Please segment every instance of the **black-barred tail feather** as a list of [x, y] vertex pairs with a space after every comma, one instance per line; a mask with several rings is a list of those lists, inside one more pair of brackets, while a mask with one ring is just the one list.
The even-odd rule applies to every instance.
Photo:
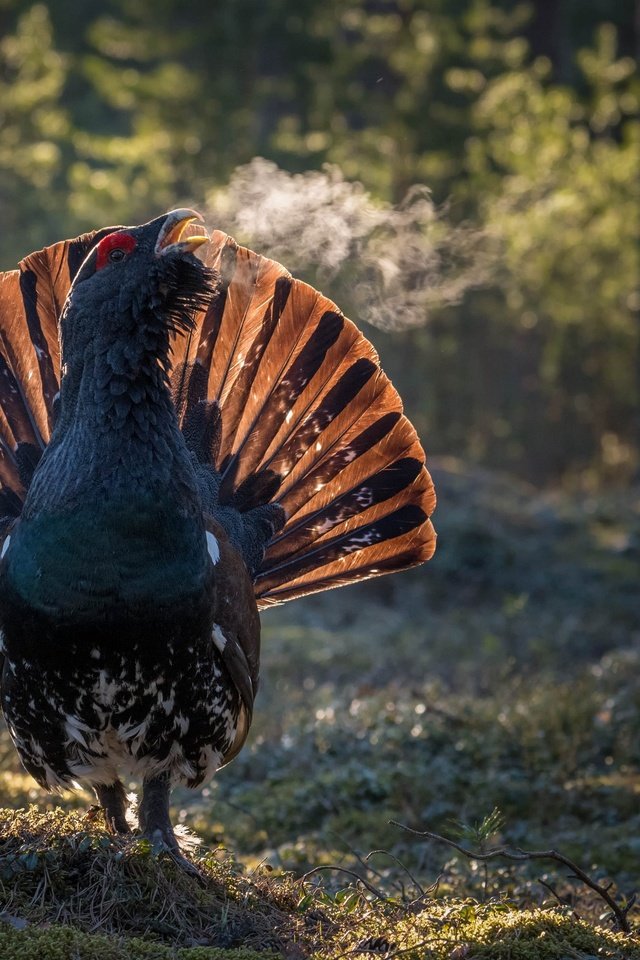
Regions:
[[374, 348], [332, 302], [307, 285], [292, 278], [282, 266], [246, 250], [222, 233], [214, 233], [206, 262], [223, 276], [221, 287], [181, 358], [175, 377], [186, 396], [193, 384], [194, 395], [202, 398], [205, 382], [208, 396], [219, 403], [220, 417], [214, 464], [219, 478], [219, 501], [245, 511], [270, 501], [284, 508], [285, 526], [272, 537], [255, 577], [256, 596], [261, 606], [420, 563], [433, 555], [435, 534], [429, 518], [435, 506], [434, 488], [424, 464], [425, 456], [412, 426], [404, 416], [399, 396], [382, 371]]
[[[173, 342], [172, 388], [176, 411], [210, 510], [241, 548], [254, 577], [256, 598], [261, 606], [421, 563], [433, 554], [436, 537], [429, 518], [436, 500], [417, 433], [403, 414], [399, 396], [382, 371], [374, 348], [332, 302], [274, 262], [241, 247], [221, 232], [214, 232], [205, 254], [206, 265], [220, 277], [214, 297], [195, 314], [191, 330], [177, 332]], [[0, 275], [0, 526], [19, 514], [24, 493], [53, 426], [59, 379], [58, 317], [73, 278], [89, 250], [114, 227], [51, 246], [24, 259], [18, 271]]]

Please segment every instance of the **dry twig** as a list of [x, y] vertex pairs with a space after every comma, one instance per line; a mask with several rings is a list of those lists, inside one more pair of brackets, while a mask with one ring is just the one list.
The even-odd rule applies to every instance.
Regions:
[[635, 891], [622, 906], [610, 892], [611, 884], [604, 886], [593, 879], [586, 872], [567, 856], [553, 849], [541, 851], [526, 851], [519, 848], [511, 850], [503, 846], [483, 853], [467, 849], [457, 842], [430, 831], [419, 831], [391, 819], [389, 823], [423, 839], [427, 839], [446, 844], [456, 850], [468, 859], [484, 862], [500, 858], [518, 862], [524, 862], [538, 860], [551, 860], [562, 864], [570, 869], [574, 878], [581, 881], [598, 895], [607, 905], [611, 911], [617, 930], [626, 933], [632, 932], [627, 915], [637, 900]]
[[326, 864], [317, 866], [306, 873], [300, 878], [300, 882], [304, 883], [312, 876], [317, 873], [328, 870], [344, 873], [363, 885], [368, 890], [382, 902], [386, 902], [388, 897], [364, 878], [355, 872], [336, 865]]

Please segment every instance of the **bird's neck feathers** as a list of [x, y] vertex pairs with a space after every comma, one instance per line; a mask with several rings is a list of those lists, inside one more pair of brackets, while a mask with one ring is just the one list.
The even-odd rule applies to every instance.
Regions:
[[153, 330], [150, 318], [139, 317], [139, 326], [127, 337], [109, 340], [98, 331], [94, 337], [66, 349], [59, 417], [51, 439], [34, 474], [9, 553], [6, 578], [14, 592], [34, 608], [57, 616], [71, 609], [76, 622], [92, 622], [125, 607], [134, 618], [160, 597], [168, 604], [190, 601], [204, 589], [208, 566], [203, 516], [194, 469], [178, 425], [167, 382], [168, 346], [161, 330]]
[[88, 328], [85, 316], [65, 317], [66, 326], [72, 328], [67, 340], [62, 342], [62, 378], [58, 419], [49, 444], [34, 476], [25, 507], [25, 517], [44, 508], [83, 502], [94, 497], [102, 501], [118, 497], [122, 491], [130, 498], [163, 495], [193, 502], [197, 499], [195, 476], [178, 424], [168, 385], [170, 342], [168, 325], [152, 309], [118, 317], [119, 328], [115, 337], [113, 317], [108, 314], [113, 305], [104, 303], [91, 321], [94, 335], [81, 338], [76, 331]]
[[115, 444], [119, 449], [119, 459], [127, 460], [130, 453], [135, 458], [140, 457], [140, 448], [148, 448], [150, 455], [154, 450], [154, 440], [179, 433], [168, 386], [169, 352], [169, 335], [165, 325], [150, 312], [138, 316], [118, 338], [99, 335], [78, 350], [72, 344], [67, 352], [63, 346], [63, 377], [61, 387], [59, 423], [51, 440], [55, 442], [76, 430], [94, 438], [102, 450]]

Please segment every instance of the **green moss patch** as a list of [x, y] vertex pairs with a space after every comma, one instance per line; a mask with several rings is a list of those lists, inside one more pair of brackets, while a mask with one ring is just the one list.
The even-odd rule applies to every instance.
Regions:
[[30, 930], [22, 932], [11, 930], [0, 930], [0, 956], [14, 960], [82, 960], [266, 960], [271, 955], [246, 948], [228, 949], [206, 947], [180, 948], [155, 943], [139, 938], [115, 939], [100, 935], [93, 935], [67, 927], [58, 926], [45, 930]]
[[347, 955], [383, 955], [390, 957], [401, 955], [409, 960], [545, 960], [589, 960], [596, 957], [611, 960], [635, 960], [640, 957], [640, 941], [599, 929], [556, 910], [521, 910], [505, 902], [482, 904], [473, 901], [448, 901], [433, 901], [389, 911], [382, 909], [374, 916], [364, 910], [362, 918], [354, 917], [350, 924], [343, 921], [328, 947], [318, 950], [317, 956], [327, 959]]
[[87, 816], [55, 810], [45, 814], [33, 808], [19, 811], [0, 810], [0, 890], [3, 911], [0, 915], [0, 956], [18, 960], [270, 960], [277, 957], [334, 960], [343, 956], [452, 960], [640, 960], [640, 939], [624, 936], [577, 919], [560, 909], [522, 910], [505, 901], [479, 902], [426, 895], [408, 902], [400, 898], [378, 898], [357, 883], [337, 889], [263, 869], [248, 874], [224, 851], [209, 852], [193, 857], [204, 877], [201, 883], [182, 873], [166, 855], [156, 855], [148, 842], [112, 837]]

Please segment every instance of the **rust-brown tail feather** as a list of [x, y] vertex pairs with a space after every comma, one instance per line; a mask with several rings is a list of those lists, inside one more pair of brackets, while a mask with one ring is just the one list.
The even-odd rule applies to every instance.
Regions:
[[[280, 503], [286, 514], [285, 526], [270, 543], [254, 584], [259, 605], [268, 605], [333, 586], [415, 565], [432, 556], [436, 536], [429, 518], [435, 506], [434, 491], [415, 430], [403, 414], [399, 396], [382, 371], [374, 348], [329, 299], [290, 275], [281, 265], [239, 246], [223, 233], [214, 232], [205, 259], [221, 276], [219, 289], [208, 309], [197, 317], [193, 332], [174, 341], [173, 394], [182, 428], [199, 460], [214, 465], [221, 476], [220, 499], [243, 512], [270, 501]], [[51, 246], [24, 259], [18, 271], [0, 275], [0, 479], [0, 515], [17, 511], [30, 473], [50, 435], [59, 380], [58, 317], [72, 279], [89, 250], [108, 230]]]
[[188, 426], [188, 411], [197, 400], [214, 399], [220, 412], [214, 462], [221, 475], [221, 500], [249, 510], [271, 498], [285, 509], [286, 525], [271, 542], [256, 579], [256, 596], [262, 606], [428, 560], [435, 547], [435, 534], [429, 518], [436, 504], [433, 488], [415, 431], [403, 414], [399, 396], [380, 368], [374, 348], [332, 302], [291, 275], [280, 265], [238, 246], [232, 239], [216, 231], [206, 261], [222, 275], [221, 288], [188, 344], [183, 341], [174, 376], [179, 409]]

